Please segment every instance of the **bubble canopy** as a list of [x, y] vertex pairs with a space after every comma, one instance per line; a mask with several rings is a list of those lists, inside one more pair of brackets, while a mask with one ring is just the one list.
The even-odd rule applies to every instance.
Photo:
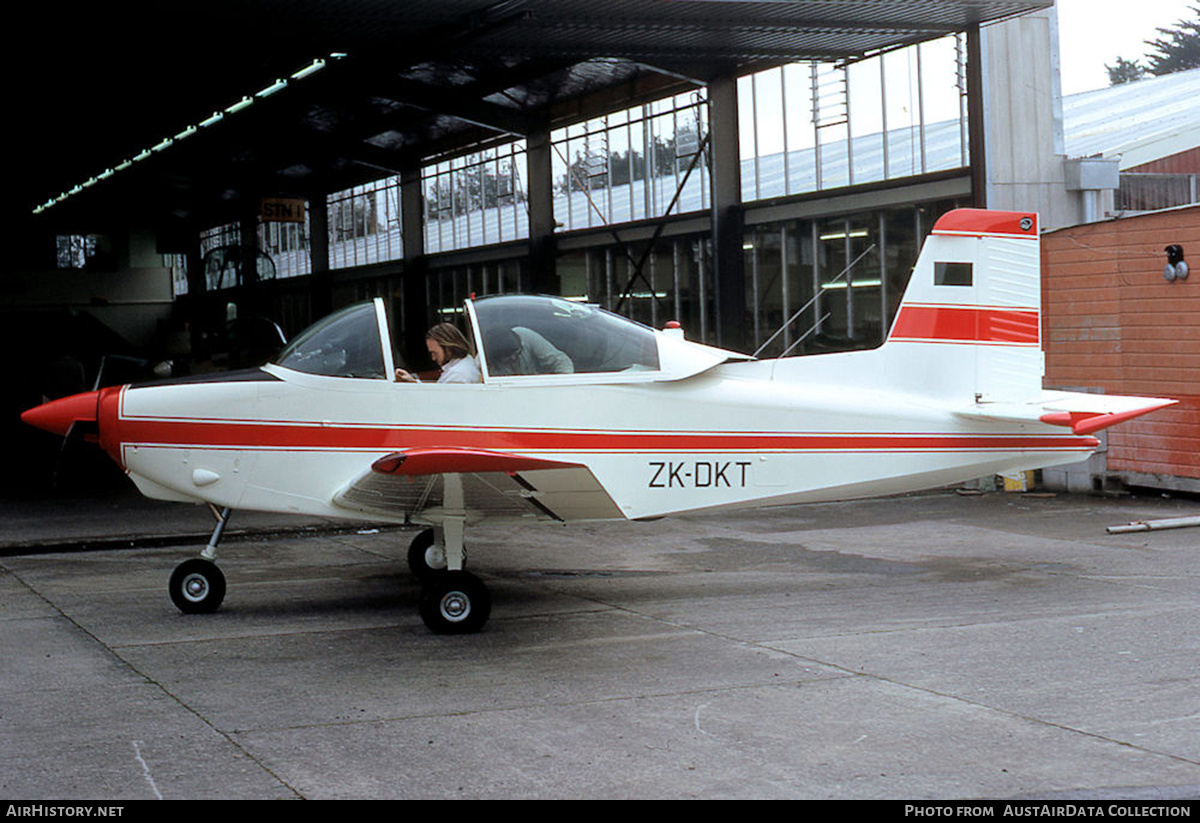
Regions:
[[[677, 332], [663, 332], [592, 305], [549, 296], [506, 295], [467, 300], [463, 308], [464, 332], [474, 345], [484, 382], [524, 384], [641, 382], [682, 379], [731, 359], [751, 359], [745, 355], [688, 342]], [[315, 323], [294, 339], [279, 355], [275, 365], [289, 370], [331, 377], [394, 380], [394, 366], [387, 315], [381, 298], [349, 306]]]

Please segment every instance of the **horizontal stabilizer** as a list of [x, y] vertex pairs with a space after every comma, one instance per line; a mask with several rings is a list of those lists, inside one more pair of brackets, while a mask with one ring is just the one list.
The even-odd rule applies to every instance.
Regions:
[[1051, 411], [1041, 417], [1041, 421], [1049, 424], [1070, 427], [1075, 434], [1080, 435], [1090, 434], [1177, 403], [1175, 400], [1144, 398], [1123, 398], [1121, 399], [1143, 401], [1142, 405], [1118, 411]]
[[978, 403], [969, 408], [956, 410], [958, 416], [1014, 422], [1040, 423], [1070, 428], [1075, 435], [1089, 435], [1115, 425], [1175, 404], [1177, 399], [1064, 392], [1049, 392], [1038, 400], [1025, 403]]

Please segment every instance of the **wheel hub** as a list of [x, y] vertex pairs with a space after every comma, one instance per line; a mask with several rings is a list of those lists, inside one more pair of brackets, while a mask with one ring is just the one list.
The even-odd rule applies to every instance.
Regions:
[[193, 602], [197, 602], [203, 599], [207, 594], [209, 587], [207, 579], [201, 575], [197, 574], [191, 574], [186, 577], [183, 584], [183, 592], [186, 597]]
[[446, 555], [443, 547], [434, 545], [428, 548], [425, 553], [425, 562], [430, 569], [439, 570], [444, 570], [446, 567]]
[[470, 599], [465, 593], [458, 591], [451, 591], [442, 596], [440, 607], [441, 614], [447, 621], [460, 622], [468, 616], [471, 608]]

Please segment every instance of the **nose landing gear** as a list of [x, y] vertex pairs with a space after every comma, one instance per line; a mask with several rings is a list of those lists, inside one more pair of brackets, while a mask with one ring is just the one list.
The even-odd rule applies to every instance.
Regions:
[[169, 580], [168, 589], [172, 601], [180, 611], [189, 614], [212, 613], [222, 604], [226, 591], [226, 581], [223, 573], [215, 562], [216, 550], [231, 511], [228, 507], [219, 512], [210, 507], [217, 522], [209, 542], [200, 557], [187, 560], [176, 567]]
[[226, 590], [225, 576], [214, 562], [201, 558], [192, 558], [182, 563], [174, 570], [169, 582], [169, 593], [173, 603], [183, 612], [189, 614], [211, 613], [217, 609], [223, 600]]

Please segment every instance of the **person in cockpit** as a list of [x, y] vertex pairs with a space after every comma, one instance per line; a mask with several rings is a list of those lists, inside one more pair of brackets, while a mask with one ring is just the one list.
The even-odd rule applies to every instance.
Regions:
[[[471, 350], [470, 344], [456, 326], [449, 323], [441, 323], [432, 327], [427, 333], [425, 340], [430, 357], [442, 370], [437, 383], [482, 383], [481, 372]], [[403, 382], [421, 382], [416, 375], [402, 369], [396, 369], [396, 380]]]
[[498, 333], [487, 342], [489, 373], [499, 375], [524, 375], [554, 373], [561, 374], [574, 374], [574, 365], [570, 358], [541, 335], [526, 327], [518, 326]]

